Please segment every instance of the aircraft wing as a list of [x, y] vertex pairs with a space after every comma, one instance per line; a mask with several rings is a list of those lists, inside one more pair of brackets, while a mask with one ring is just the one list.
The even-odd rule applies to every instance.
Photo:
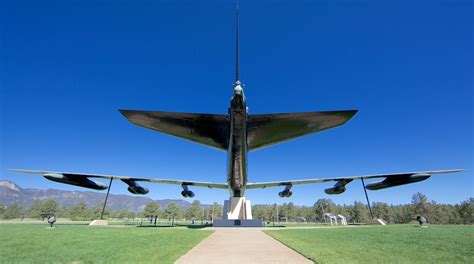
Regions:
[[336, 182], [336, 185], [332, 188], [326, 189], [326, 194], [339, 194], [345, 191], [345, 186], [353, 180], [364, 179], [385, 178], [384, 180], [367, 184], [366, 188], [370, 190], [376, 190], [383, 189], [400, 185], [412, 183], [424, 180], [435, 174], [440, 174], [460, 172], [464, 170], [455, 169], [457, 170], [444, 170], [432, 171], [412, 172], [388, 174], [380, 174], [370, 175], [354, 176], [330, 178], [305, 179], [301, 180], [295, 180], [271, 182], [253, 183], [248, 183], [246, 189], [254, 189], [272, 187], [283, 186], [291, 188], [294, 185], [319, 183], [328, 182]]
[[285, 141], [338, 126], [342, 125], [354, 116], [357, 112], [357, 110], [348, 110], [344, 111], [309, 112], [293, 113], [271, 114], [248, 115], [248, 147], [250, 151], [256, 150], [265, 147]]
[[229, 121], [227, 115], [192, 113], [168, 112], [129, 110], [119, 110], [123, 116], [124, 116], [133, 124], [174, 136], [222, 150], [227, 150], [229, 130]]
[[141, 187], [135, 182], [147, 182], [165, 184], [169, 184], [185, 186], [193, 186], [223, 189], [227, 189], [228, 185], [225, 183], [217, 183], [205, 182], [187, 181], [167, 179], [147, 178], [143, 178], [113, 175], [91, 174], [80, 173], [58, 172], [46, 171], [32, 170], [10, 169], [13, 171], [22, 173], [39, 174], [50, 180], [62, 183], [74, 185], [82, 187], [100, 190], [104, 190], [109, 187], [103, 183], [91, 180], [88, 178], [94, 178], [115, 179], [123, 181], [131, 187]]

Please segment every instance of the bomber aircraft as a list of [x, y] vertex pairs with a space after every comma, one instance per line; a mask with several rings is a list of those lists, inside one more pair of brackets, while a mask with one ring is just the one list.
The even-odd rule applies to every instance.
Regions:
[[328, 182], [336, 182], [333, 187], [325, 189], [325, 194], [342, 194], [346, 189], [346, 185], [354, 180], [379, 178], [383, 180], [365, 185], [367, 190], [378, 190], [421, 181], [428, 179], [431, 175], [458, 172], [463, 170], [442, 170], [396, 173], [330, 178], [302, 179], [292, 179], [284, 181], [249, 183], [247, 175], [247, 153], [282, 142], [343, 125], [356, 114], [358, 110], [352, 110], [267, 114], [249, 115], [243, 86], [240, 79], [239, 17], [239, 8], [237, 3], [236, 16], [236, 78], [233, 88], [233, 92], [227, 114], [214, 114], [127, 110], [119, 110], [121, 114], [133, 124], [194, 142], [223, 151], [228, 152], [227, 182], [218, 183], [168, 179], [133, 177], [125, 176], [34, 170], [12, 169], [17, 172], [43, 175], [47, 180], [98, 190], [107, 190], [110, 186], [94, 179], [98, 178], [117, 179], [127, 184], [130, 193], [143, 195], [149, 193], [149, 189], [139, 185], [138, 182], [145, 182], [180, 185], [184, 188], [181, 193], [183, 197], [194, 197], [194, 193], [190, 190], [188, 186], [228, 189], [231, 197], [243, 197], [245, 190], [280, 186], [284, 188], [279, 194], [280, 197], [290, 197], [292, 193], [291, 189], [293, 185], [310, 184]]

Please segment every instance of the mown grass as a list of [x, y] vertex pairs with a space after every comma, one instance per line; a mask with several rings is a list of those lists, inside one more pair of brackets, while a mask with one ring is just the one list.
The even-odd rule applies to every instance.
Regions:
[[310, 222], [306, 223], [290, 222], [279, 222], [281, 223], [274, 222], [276, 223], [270, 222], [265, 222], [264, 225], [266, 227], [274, 227], [278, 228], [283, 227], [321, 227], [319, 228], [326, 227], [333, 227], [329, 224], [312, 223]]
[[427, 228], [421, 228], [414, 225], [389, 225], [387, 226], [376, 226], [295, 230], [271, 230], [265, 232], [305, 256], [318, 263], [474, 263], [474, 226], [432, 225]]
[[212, 231], [171, 228], [105, 227], [91, 227], [83, 225], [56, 225], [56, 228], [49, 229], [43, 224], [1, 224], [0, 229], [0, 263], [172, 263], [206, 237], [210, 235]]

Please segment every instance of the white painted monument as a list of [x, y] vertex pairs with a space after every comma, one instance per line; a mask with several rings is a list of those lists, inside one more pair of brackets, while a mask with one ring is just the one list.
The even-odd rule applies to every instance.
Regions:
[[223, 209], [223, 219], [217, 219], [213, 221], [213, 226], [216, 227], [260, 227], [263, 225], [261, 220], [257, 219], [253, 219], [251, 208], [251, 204], [250, 200], [246, 200], [245, 197], [232, 197], [228, 200], [225, 199]]

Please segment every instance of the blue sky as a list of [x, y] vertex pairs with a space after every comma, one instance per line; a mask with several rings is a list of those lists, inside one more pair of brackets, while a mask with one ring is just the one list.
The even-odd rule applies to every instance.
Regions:
[[[241, 5], [241, 73], [251, 114], [286, 112], [358, 109], [359, 113], [344, 126], [274, 146], [249, 154], [249, 181], [253, 182], [397, 172], [463, 168], [469, 170], [460, 174], [437, 175], [421, 183], [369, 193], [371, 200], [392, 203], [406, 203], [417, 190], [440, 203], [455, 203], [473, 196], [473, 6], [472, 1], [243, 1]], [[10, 173], [7, 168], [37, 169], [221, 182], [226, 180], [226, 153], [131, 125], [116, 110], [121, 109], [214, 113], [226, 113], [234, 79], [234, 3], [228, 1], [3, 1], [0, 10], [1, 32], [1, 168], [1, 177], [25, 187], [84, 190], [48, 181], [39, 176]], [[311, 206], [320, 197], [330, 198], [339, 203], [351, 203], [364, 198], [360, 182], [352, 182], [343, 195], [329, 196], [323, 192], [330, 184], [297, 186], [291, 199], [278, 198], [279, 189], [251, 190], [245, 194], [254, 203], [292, 202]], [[146, 184], [152, 190], [148, 196], [155, 199], [180, 198], [180, 186]], [[206, 203], [223, 201], [228, 195], [228, 191], [193, 188], [197, 198]], [[126, 186], [116, 181], [110, 193], [127, 194]]]

